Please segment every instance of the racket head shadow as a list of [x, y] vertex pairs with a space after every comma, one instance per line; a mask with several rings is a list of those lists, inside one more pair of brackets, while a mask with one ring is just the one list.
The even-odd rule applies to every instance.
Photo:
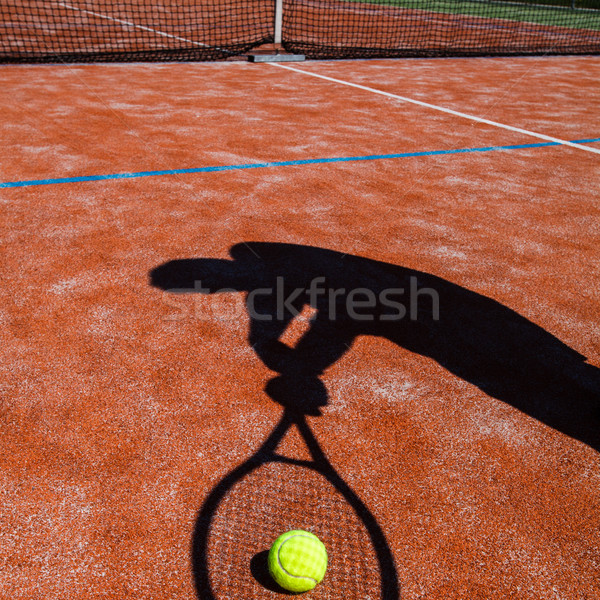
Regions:
[[[257, 453], [229, 474], [213, 489], [199, 512], [192, 548], [196, 588], [199, 600], [269, 600], [289, 592], [282, 590], [270, 579], [264, 563], [265, 554], [278, 536], [288, 530], [301, 529], [311, 531], [323, 541], [329, 554], [329, 565], [324, 580], [311, 593], [311, 598], [323, 600], [344, 600], [357, 597], [363, 600], [396, 600], [400, 598], [399, 586], [391, 552], [381, 529], [372, 514], [327, 461], [303, 418], [293, 417], [286, 413], [267, 441]], [[297, 426], [313, 457], [311, 461], [290, 459], [276, 454], [274, 449], [293, 423]]]

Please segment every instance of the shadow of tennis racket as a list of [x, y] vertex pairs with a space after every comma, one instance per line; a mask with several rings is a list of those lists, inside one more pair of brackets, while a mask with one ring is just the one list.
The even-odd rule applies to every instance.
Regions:
[[[266, 391], [272, 398], [285, 406], [281, 419], [261, 447], [246, 461], [228, 474], [211, 492], [199, 512], [193, 540], [193, 566], [197, 593], [200, 600], [251, 599], [257, 600], [276, 597], [277, 593], [286, 593], [270, 580], [264, 565], [264, 553], [277, 536], [286, 530], [302, 528], [313, 532], [324, 541], [330, 557], [329, 568], [325, 579], [310, 597], [331, 600], [354, 598], [365, 600], [399, 600], [400, 590], [392, 553], [381, 528], [372, 513], [329, 462], [307, 422], [306, 414], [314, 414], [326, 401], [326, 392], [320, 381], [310, 378], [305, 381], [287, 381], [280, 376], [267, 384]], [[296, 428], [310, 455], [310, 459], [300, 459], [278, 453], [279, 445], [291, 428]], [[289, 405], [286, 393], [292, 386], [310, 395], [301, 410]]]

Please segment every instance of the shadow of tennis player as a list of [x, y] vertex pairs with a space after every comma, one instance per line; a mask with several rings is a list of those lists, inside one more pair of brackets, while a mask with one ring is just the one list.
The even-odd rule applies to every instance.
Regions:
[[[538, 326], [496, 301], [429, 274], [398, 266], [320, 248], [288, 244], [247, 242], [235, 245], [230, 250], [231, 260], [209, 259], [187, 259], [171, 261], [154, 269], [150, 275], [152, 285], [169, 291], [209, 293], [238, 291], [246, 293], [250, 324], [249, 342], [267, 367], [279, 374], [290, 393], [298, 388], [293, 381], [315, 378], [340, 358], [359, 335], [372, 335], [386, 338], [402, 347], [433, 359], [450, 372], [476, 386], [489, 395], [511, 405], [551, 427], [600, 451], [600, 369], [586, 363], [583, 356]], [[309, 329], [293, 349], [282, 343], [280, 338], [292, 320], [305, 304], [316, 310]], [[289, 404], [309, 401], [294, 394]], [[316, 407], [306, 408], [305, 414], [319, 414]]]
[[[386, 338], [402, 347], [431, 358], [452, 373], [557, 430], [600, 451], [600, 370], [584, 362], [585, 358], [546, 331], [497, 302], [432, 275], [407, 268], [319, 248], [287, 244], [250, 242], [237, 244], [230, 249], [232, 260], [210, 259], [188, 259], [169, 261], [150, 272], [151, 285], [175, 293], [211, 293], [244, 292], [250, 320], [249, 343], [267, 367], [278, 374], [266, 384], [265, 393], [285, 407], [282, 419], [255, 454], [228, 474], [210, 493], [199, 512], [193, 542], [193, 567], [199, 600], [218, 600], [211, 586], [207, 548], [213, 517], [234, 485], [270, 460], [289, 426], [298, 427], [310, 451], [314, 466], [343, 496], [364, 525], [376, 553], [381, 577], [380, 600], [399, 600], [400, 588], [391, 551], [376, 519], [332, 467], [306, 423], [305, 415], [318, 415], [329, 398], [319, 376], [348, 350], [359, 335], [372, 335]], [[312, 307], [314, 314], [305, 333], [293, 349], [279, 339], [306, 304]], [[250, 566], [256, 580], [273, 591], [266, 572], [263, 555], [256, 555]]]

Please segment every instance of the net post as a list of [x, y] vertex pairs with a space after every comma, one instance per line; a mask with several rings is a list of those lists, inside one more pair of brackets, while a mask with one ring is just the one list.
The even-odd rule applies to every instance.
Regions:
[[274, 43], [278, 45], [282, 44], [282, 20], [283, 4], [283, 0], [276, 0], [275, 9], [275, 20]]

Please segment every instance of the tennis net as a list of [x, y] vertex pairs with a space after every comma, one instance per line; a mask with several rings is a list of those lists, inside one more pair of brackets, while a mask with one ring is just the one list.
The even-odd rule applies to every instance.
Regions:
[[[0, 4], [0, 62], [48, 62], [214, 60], [243, 54], [260, 45], [280, 41], [285, 50], [316, 58], [542, 54], [567, 54], [600, 53], [600, 0], [521, 0], [504, 2], [485, 0], [118, 0], [117, 0], [2, 0]], [[281, 40], [275, 40], [276, 18], [280, 20]]]

